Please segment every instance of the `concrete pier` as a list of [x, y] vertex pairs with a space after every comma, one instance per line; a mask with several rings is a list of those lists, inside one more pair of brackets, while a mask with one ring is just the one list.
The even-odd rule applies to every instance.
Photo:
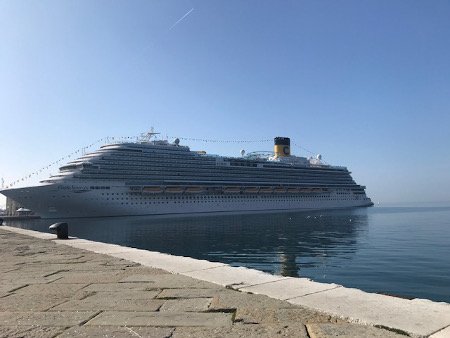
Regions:
[[420, 300], [408, 300], [368, 293], [334, 284], [316, 283], [306, 279], [274, 276], [254, 270], [231, 267], [225, 264], [204, 261], [79, 239], [57, 240], [55, 235], [2, 226], [0, 230], [0, 337], [7, 337], [226, 337], [398, 337], [413, 336], [449, 337], [450, 304]]

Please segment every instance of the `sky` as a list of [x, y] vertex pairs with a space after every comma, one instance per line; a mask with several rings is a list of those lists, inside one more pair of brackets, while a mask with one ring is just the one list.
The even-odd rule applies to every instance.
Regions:
[[[215, 140], [269, 140], [276, 136], [291, 137], [293, 154], [304, 156], [320, 153], [327, 163], [348, 167], [357, 183], [367, 186], [367, 193], [375, 203], [427, 202], [450, 201], [450, 1], [383, 0], [237, 1], [199, 1], [195, 0], [151, 1], [1, 0], [0, 6], [0, 174], [5, 186], [64, 157], [60, 165], [71, 159], [65, 156], [104, 137], [137, 136], [153, 127], [162, 135]], [[239, 156], [240, 151], [272, 150], [272, 142], [236, 143], [181, 141], [193, 149], [217, 154]], [[56, 164], [20, 183], [27, 186], [58, 172]]]

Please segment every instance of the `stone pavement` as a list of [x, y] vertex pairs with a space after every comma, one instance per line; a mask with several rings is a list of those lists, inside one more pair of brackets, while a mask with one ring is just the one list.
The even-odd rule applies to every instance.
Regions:
[[56, 241], [35, 238], [0, 228], [0, 337], [227, 337], [310, 337], [315, 338], [338, 337], [405, 337], [401, 332], [397, 333], [381, 328], [354, 324], [296, 305], [264, 296], [237, 291], [215, 284], [168, 272], [164, 270], [147, 267], [122, 259], [68, 246]]

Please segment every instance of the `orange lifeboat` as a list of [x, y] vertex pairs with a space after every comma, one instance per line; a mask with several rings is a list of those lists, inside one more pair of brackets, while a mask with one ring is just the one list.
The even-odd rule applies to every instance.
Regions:
[[286, 188], [282, 187], [276, 187], [272, 190], [276, 193], [284, 193], [286, 192]]
[[165, 190], [166, 193], [183, 193], [184, 191], [184, 187], [174, 186], [168, 186], [170, 187], [166, 187]]
[[202, 193], [206, 191], [207, 190], [203, 187], [199, 186], [193, 186], [191, 187], [187, 187], [185, 191], [187, 193]]
[[258, 187], [246, 187], [245, 189], [244, 187], [244, 192], [247, 193], [258, 193], [260, 188]]
[[143, 194], [156, 194], [161, 193], [163, 192], [163, 188], [160, 186], [148, 186], [143, 188], [142, 191]]
[[288, 188], [287, 191], [289, 193], [299, 193], [300, 191], [300, 189], [298, 188]]

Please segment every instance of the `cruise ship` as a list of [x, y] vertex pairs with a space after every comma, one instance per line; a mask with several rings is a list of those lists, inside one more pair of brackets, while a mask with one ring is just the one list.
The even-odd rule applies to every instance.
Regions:
[[346, 167], [328, 165], [322, 162], [320, 156], [308, 158], [291, 155], [289, 137], [275, 137], [273, 152], [241, 153], [241, 157], [227, 157], [207, 154], [203, 151], [193, 151], [176, 139], [172, 142], [153, 139], [151, 132], [148, 137], [135, 142], [108, 144], [60, 167], [58, 173], [34, 186], [1, 190], [2, 194], [14, 200], [43, 218], [91, 217], [139, 215], [186, 214], [201, 213], [278, 211], [346, 208], [372, 206], [372, 201], [366, 195], [364, 186], [356, 184]]

